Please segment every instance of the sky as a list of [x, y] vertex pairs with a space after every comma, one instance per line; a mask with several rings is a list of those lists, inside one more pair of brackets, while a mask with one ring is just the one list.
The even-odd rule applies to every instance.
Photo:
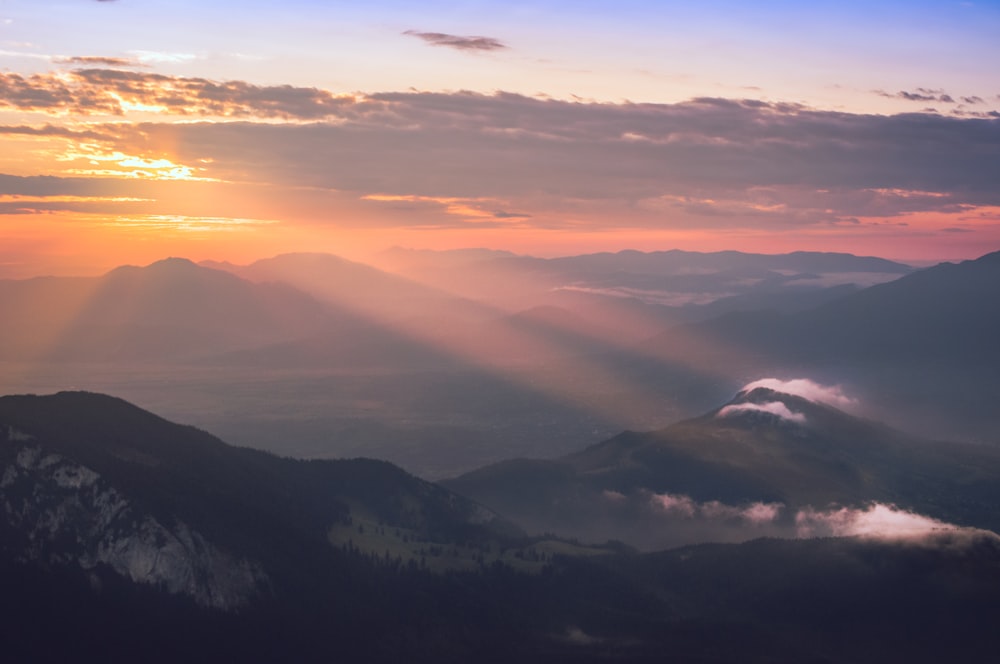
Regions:
[[1000, 2], [907, 1], [835, 2], [505, 1], [399, 2], [152, 0], [0, 0], [0, 277], [100, 273], [119, 264], [145, 264], [169, 255], [244, 262], [288, 251], [323, 251], [361, 260], [394, 245], [436, 249], [481, 246], [543, 256], [622, 250], [842, 251], [919, 262], [975, 258], [1000, 246]]

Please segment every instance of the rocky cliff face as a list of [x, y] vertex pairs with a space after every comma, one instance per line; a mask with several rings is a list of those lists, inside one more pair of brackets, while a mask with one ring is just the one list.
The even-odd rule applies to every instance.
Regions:
[[9, 533], [0, 548], [19, 561], [52, 564], [75, 564], [88, 571], [102, 563], [134, 582], [155, 585], [169, 592], [189, 596], [200, 605], [225, 610], [238, 609], [268, 586], [268, 579], [260, 564], [228, 554], [181, 521], [165, 523], [146, 513], [93, 470], [59, 454], [49, 453], [32, 437], [9, 426], [0, 429], [0, 463], [0, 523]]

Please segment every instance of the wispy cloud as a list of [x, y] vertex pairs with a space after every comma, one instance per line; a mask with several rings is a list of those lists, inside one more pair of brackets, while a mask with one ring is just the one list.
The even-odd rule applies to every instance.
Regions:
[[787, 405], [781, 402], [768, 402], [764, 403], [745, 403], [729, 405], [723, 408], [718, 412], [717, 417], [723, 418], [748, 412], [760, 412], [767, 413], [788, 421], [802, 424], [806, 424], [806, 418], [804, 414], [790, 410]]
[[413, 30], [407, 30], [403, 34], [418, 38], [433, 46], [441, 46], [469, 52], [487, 52], [508, 49], [507, 45], [495, 38], [482, 36], [464, 36], [435, 32], [425, 32]]
[[106, 56], [69, 56], [67, 57], [57, 57], [53, 59], [54, 63], [59, 64], [76, 65], [90, 67], [98, 66], [119, 67], [130, 67], [145, 66], [138, 59]]
[[[754, 525], [763, 525], [775, 523], [781, 515], [784, 505], [773, 503], [755, 502], [742, 506], [731, 505], [717, 501], [699, 502], [684, 494], [648, 493], [649, 503], [657, 510], [667, 515], [687, 519], [695, 519], [715, 521], [724, 521]], [[626, 497], [616, 492], [605, 492], [605, 497], [614, 502], [620, 502]]]
[[875, 92], [883, 97], [900, 99], [917, 102], [938, 102], [950, 104], [957, 103], [954, 97], [941, 89], [934, 89], [919, 87], [914, 91], [908, 91], [902, 90], [895, 93], [890, 93], [880, 90]]

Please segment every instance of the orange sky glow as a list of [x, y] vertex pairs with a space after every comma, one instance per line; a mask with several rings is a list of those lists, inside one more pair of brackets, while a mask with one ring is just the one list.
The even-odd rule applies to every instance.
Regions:
[[[857, 27], [857, 52], [834, 63], [827, 33], [775, 41], [762, 19], [755, 33], [737, 34], [738, 17], [712, 27], [694, 10], [685, 18], [704, 31], [704, 38], [684, 37], [689, 52], [703, 55], [690, 66], [675, 65], [650, 26], [670, 24], [660, 5], [639, 3], [594, 8], [567, 25], [567, 34], [596, 44], [586, 54], [567, 40], [544, 42], [535, 27], [516, 30], [526, 15], [540, 20], [565, 10], [563, 3], [466, 7], [450, 18], [429, 10], [448, 30], [425, 33], [413, 27], [416, 15], [394, 2], [337, 14], [292, 2], [278, 22], [273, 9], [255, 8], [239, 37], [209, 35], [127, 1], [58, 3], [62, 13], [48, 17], [42, 4], [19, 0], [0, 5], [0, 277], [99, 273], [122, 263], [142, 264], [170, 255], [244, 262], [286, 251], [326, 251], [361, 260], [393, 245], [438, 249], [483, 246], [542, 256], [626, 249], [742, 250], [769, 254], [797, 250], [842, 251], [918, 262], [976, 257], [1000, 246], [1000, 92], [987, 68], [941, 55], [920, 69], [892, 63], [914, 49], [906, 40], [880, 41], [866, 28]], [[917, 13], [905, 27], [916, 41], [950, 26], [977, 26], [963, 44], [979, 62], [996, 60], [996, 44], [978, 36], [1000, 22], [1000, 11], [968, 8], [946, 16]], [[850, 24], [855, 9], [823, 6], [827, 22]], [[765, 10], [793, 22], [810, 19], [777, 2]], [[754, 49], [726, 69], [720, 56], [741, 46]], [[343, 35], [342, 47], [321, 42], [317, 25]], [[813, 69], [772, 66], [794, 52]], [[230, 3], [186, 8], [216, 18]], [[88, 37], [69, 30], [81, 22], [102, 27]], [[713, 34], [722, 51], [702, 50]], [[605, 19], [616, 30], [596, 36]], [[316, 66], [299, 66], [308, 53]]]

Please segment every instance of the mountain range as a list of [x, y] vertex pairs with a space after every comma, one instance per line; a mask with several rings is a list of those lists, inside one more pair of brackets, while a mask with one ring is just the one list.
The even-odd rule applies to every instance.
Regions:
[[[888, 512], [919, 514], [950, 523], [993, 530], [1000, 529], [995, 507], [1000, 501], [1000, 449], [993, 446], [927, 441], [847, 413], [827, 403], [766, 387], [752, 385], [722, 407], [655, 432], [627, 432], [557, 460], [527, 459], [504, 461], [447, 481], [443, 484], [505, 514], [532, 532], [557, 532], [587, 539], [617, 539], [648, 550], [706, 541], [738, 541], [764, 536], [796, 536], [811, 517], [818, 525], [832, 515], [867, 518], [874, 506], [893, 506]], [[819, 393], [823, 390], [810, 381], [792, 381]], [[782, 381], [762, 381], [780, 387]]]
[[833, 382], [850, 382], [870, 405], [878, 404], [876, 413], [898, 425], [947, 437], [957, 436], [994, 444], [1000, 434], [1000, 421], [990, 403], [1000, 383], [1000, 347], [995, 343], [1000, 331], [1000, 251], [970, 261], [945, 263], [909, 274], [894, 281], [870, 287], [809, 310], [787, 314], [775, 312], [730, 313], [721, 317], [670, 329], [642, 344], [653, 357], [673, 358], [680, 354], [701, 366], [732, 375], [753, 376], [788, 367]]
[[[1000, 582], [1000, 538], [986, 531], [954, 527], [843, 538], [759, 539], [742, 544], [704, 544], [644, 555], [620, 543], [595, 548], [551, 535], [530, 538], [499, 514], [447, 489], [418, 479], [387, 463], [369, 460], [301, 461], [229, 446], [203, 431], [169, 422], [118, 399], [93, 393], [66, 392], [48, 396], [0, 396], [0, 542], [0, 614], [5, 624], [0, 643], [9, 661], [64, 661], [68, 658], [161, 661], [399, 661], [652, 662], [879, 662], [888, 657], [914, 662], [982, 659], [992, 653]], [[755, 388], [711, 415], [731, 431], [717, 445], [757, 432], [745, 461], [773, 446], [776, 454], [794, 456], [786, 445], [823, 445], [823, 436], [807, 436], [795, 443], [776, 430], [774, 420], [798, 414], [837, 435], [879, 428], [824, 406]], [[826, 451], [794, 466], [809, 471], [820, 492], [857, 486], [839, 464], [855, 463], [860, 472], [880, 467], [874, 457], [904, 451], [867, 440], [874, 453], [856, 446], [835, 459]], [[580, 467], [608, 467], [627, 448], [633, 464], [651, 450], [641, 444], [624, 444], [621, 438], [580, 453]], [[970, 473], [960, 455], [929, 455], [944, 466], [937, 477]], [[683, 445], [684, 434], [650, 434], [644, 442], [658, 447]]]
[[867, 414], [907, 431], [994, 444], [1000, 431], [1000, 419], [991, 403], [1000, 383], [996, 360], [996, 255], [919, 270], [890, 261], [839, 254], [798, 253], [772, 256], [737, 253], [635, 252], [543, 259], [486, 251], [420, 252], [398, 250], [382, 257], [399, 275], [327, 254], [289, 254], [243, 266], [170, 259], [144, 267], [124, 267], [95, 278], [44, 278], [0, 282], [0, 305], [8, 322], [0, 328], [0, 390], [46, 392], [72, 387], [118, 394], [171, 417], [181, 417], [251, 446], [302, 457], [372, 456], [391, 460], [427, 478], [450, 477], [506, 457], [560, 457], [626, 429], [650, 431], [703, 412], [755, 377], [809, 375], [822, 382], [843, 384], [863, 400]]

